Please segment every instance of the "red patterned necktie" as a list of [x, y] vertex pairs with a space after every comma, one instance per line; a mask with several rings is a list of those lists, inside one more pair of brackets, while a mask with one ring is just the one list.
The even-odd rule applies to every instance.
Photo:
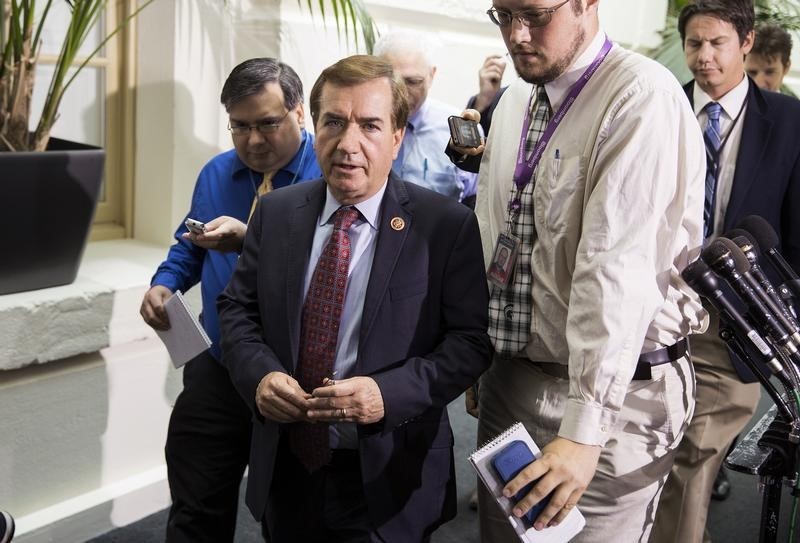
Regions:
[[[341, 207], [334, 213], [334, 226], [333, 231], [319, 258], [310, 283], [303, 308], [298, 365], [296, 376], [301, 387], [308, 392], [322, 385], [323, 379], [332, 375], [341, 317], [344, 305], [351, 251], [351, 243], [347, 231], [360, 215], [354, 207]], [[330, 459], [328, 423], [295, 423], [290, 430], [290, 447], [293, 453], [307, 469], [310, 474], [328, 463]]]

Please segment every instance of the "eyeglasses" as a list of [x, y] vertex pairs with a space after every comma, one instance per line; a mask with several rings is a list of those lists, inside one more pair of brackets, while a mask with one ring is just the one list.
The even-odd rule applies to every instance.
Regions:
[[524, 26], [529, 27], [543, 27], [550, 23], [553, 14], [559, 9], [571, 0], [565, 0], [558, 5], [548, 8], [525, 10], [514, 12], [492, 8], [486, 12], [492, 22], [496, 25], [502, 28], [510, 26], [515, 18]]
[[229, 121], [227, 129], [231, 132], [232, 136], [240, 137], [249, 135], [252, 129], [256, 129], [261, 135], [267, 135], [273, 133], [278, 130], [282, 123], [289, 114], [291, 110], [288, 110], [280, 119], [260, 121], [253, 124], [233, 124]]

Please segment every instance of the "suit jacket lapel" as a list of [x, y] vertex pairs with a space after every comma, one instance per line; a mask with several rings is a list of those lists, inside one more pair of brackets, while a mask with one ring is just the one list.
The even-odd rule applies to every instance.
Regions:
[[[359, 338], [359, 346], [364, 345], [373, 325], [379, 307], [386, 294], [389, 281], [395, 269], [399, 256], [412, 225], [412, 215], [406, 206], [409, 200], [405, 185], [391, 172], [386, 188], [379, 220], [377, 243], [364, 302], [361, 327]], [[394, 218], [401, 218], [404, 223], [402, 228], [397, 229], [390, 226]]]
[[305, 198], [294, 208], [290, 211], [288, 236], [289, 242], [287, 253], [286, 282], [288, 330], [292, 356], [291, 372], [296, 368], [299, 349], [299, 341], [303, 300], [303, 293], [305, 275], [318, 219], [326, 197], [326, 182], [321, 181], [307, 193]]
[[690, 81], [690, 82], [684, 85], [683, 89], [688, 99], [691, 106], [693, 107], [693, 95], [694, 81]]
[[742, 206], [746, 202], [749, 191], [754, 186], [760, 166], [767, 148], [772, 122], [765, 116], [766, 110], [766, 105], [755, 83], [750, 80], [748, 93], [747, 110], [744, 115], [741, 141], [738, 151], [734, 176], [729, 200], [726, 210], [724, 230], [727, 230], [735, 226], [732, 222], [739, 217], [739, 212]]

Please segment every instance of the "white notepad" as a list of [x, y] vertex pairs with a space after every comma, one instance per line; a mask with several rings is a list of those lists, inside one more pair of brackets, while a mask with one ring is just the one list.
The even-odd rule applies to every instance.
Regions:
[[165, 307], [170, 323], [170, 329], [165, 331], [157, 330], [155, 331], [167, 348], [175, 368], [179, 368], [211, 346], [211, 341], [203, 328], [180, 292], [176, 291], [165, 303]]
[[516, 440], [520, 440], [526, 443], [536, 458], [541, 457], [541, 452], [522, 423], [518, 422], [481, 447], [469, 456], [469, 460], [483, 482], [507, 516], [510, 523], [522, 542], [527, 543], [558, 543], [567, 542], [580, 532], [585, 525], [585, 520], [577, 507], [573, 508], [563, 521], [557, 526], [538, 531], [532, 528], [526, 528], [522, 521], [512, 514], [513, 505], [512, 501], [502, 495], [502, 490], [505, 486], [496, 473], [491, 463], [491, 458], [506, 445]]

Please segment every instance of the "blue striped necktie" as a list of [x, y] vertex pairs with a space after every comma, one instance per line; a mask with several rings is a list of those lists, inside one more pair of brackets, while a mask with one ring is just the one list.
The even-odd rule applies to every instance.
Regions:
[[714, 226], [715, 198], [719, 168], [719, 154], [721, 143], [719, 117], [720, 119], [721, 108], [720, 103], [710, 102], [706, 106], [707, 121], [704, 134], [707, 162], [707, 169], [705, 181], [704, 222], [704, 228], [705, 238], [713, 234]]

